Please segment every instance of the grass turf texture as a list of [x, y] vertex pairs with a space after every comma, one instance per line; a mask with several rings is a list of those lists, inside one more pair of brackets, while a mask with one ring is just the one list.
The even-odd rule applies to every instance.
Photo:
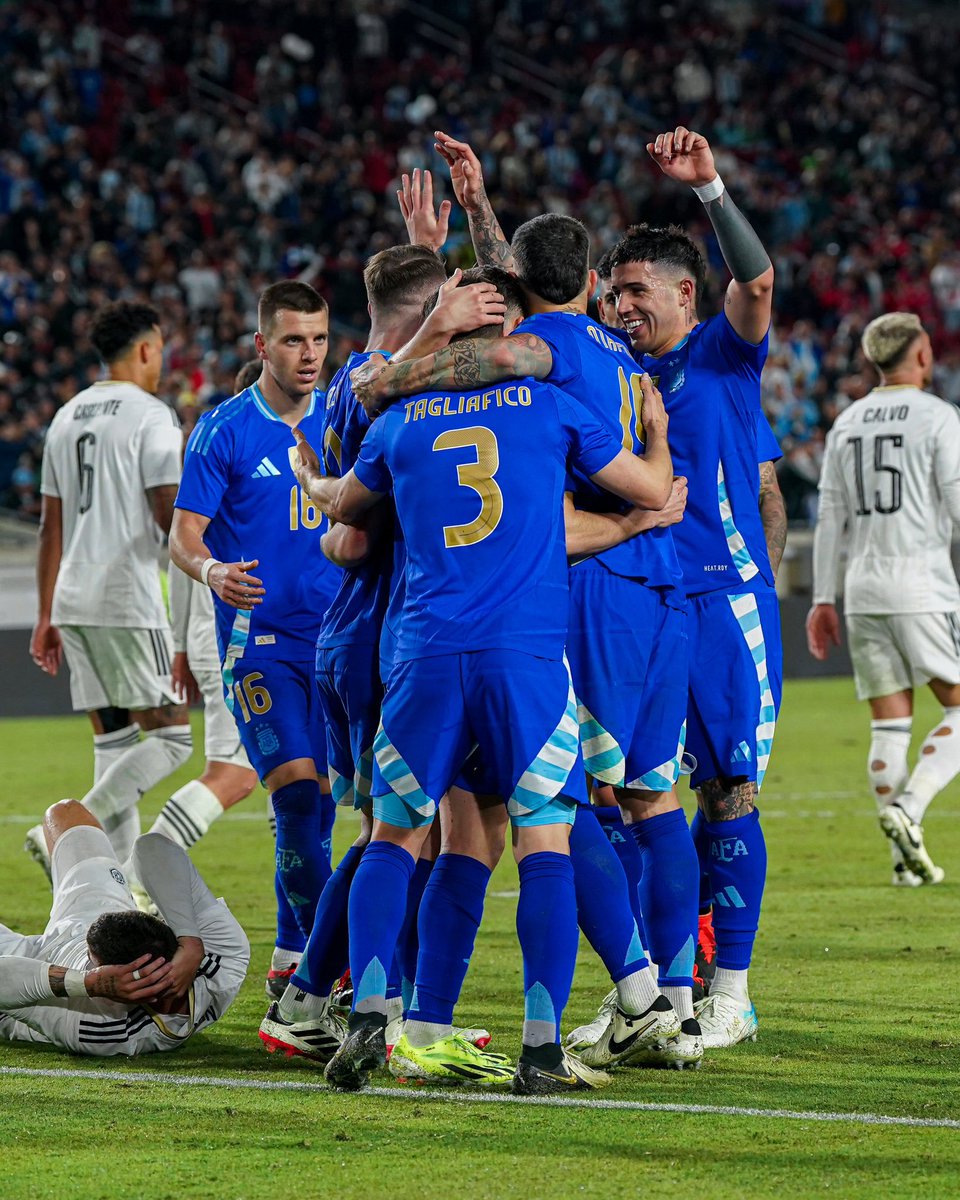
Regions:
[[[502, 1197], [658, 1195], [671, 1191], [720, 1197], [835, 1194], [846, 1197], [955, 1196], [960, 1175], [960, 1131], [735, 1116], [443, 1102], [420, 1096], [404, 1099], [103, 1080], [97, 1070], [320, 1082], [313, 1064], [266, 1055], [256, 1038], [274, 926], [270, 840], [259, 792], [220, 822], [192, 853], [215, 892], [225, 894], [253, 943], [251, 974], [227, 1018], [176, 1053], [98, 1063], [35, 1048], [0, 1045], [0, 1067], [88, 1069], [91, 1079], [0, 1076], [1, 1197], [273, 1199], [279, 1193], [352, 1197]], [[960, 1117], [959, 1031], [952, 998], [958, 955], [955, 933], [956, 891], [960, 877], [960, 784], [935, 801], [926, 824], [928, 846], [948, 873], [943, 886], [913, 890], [891, 888], [888, 854], [863, 783], [868, 710], [855, 704], [849, 680], [790, 682], [762, 804], [770, 859], [767, 895], [751, 990], [760, 1016], [759, 1042], [710, 1054], [699, 1073], [620, 1071], [599, 1099], [938, 1118]], [[91, 770], [90, 738], [85, 718], [3, 721], [0, 778], [0, 920], [26, 933], [42, 929], [50, 903], [38, 870], [20, 849], [24, 832], [51, 800], [84, 792]], [[496, 873], [458, 1021], [490, 1027], [498, 1049], [515, 1055], [522, 1009], [520, 961], [514, 931], [516, 871], [509, 860]], [[565, 1029], [589, 1018], [608, 986], [591, 951], [583, 944]], [[144, 828], [167, 796], [200, 768], [197, 753], [191, 764], [143, 802]], [[914, 722], [919, 739], [939, 715], [925, 694]], [[353, 823], [338, 817], [338, 854], [352, 837]]]

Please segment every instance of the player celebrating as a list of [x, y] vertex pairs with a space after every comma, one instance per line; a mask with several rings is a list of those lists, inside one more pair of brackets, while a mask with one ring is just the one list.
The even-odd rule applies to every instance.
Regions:
[[314, 645], [319, 624], [336, 582], [334, 570], [319, 547], [323, 517], [301, 492], [292, 474], [293, 428], [298, 422], [318, 436], [324, 403], [317, 384], [327, 350], [328, 312], [324, 299], [306, 283], [284, 282], [269, 286], [260, 297], [256, 349], [264, 367], [259, 382], [202, 417], [188, 443], [171, 535], [171, 555], [178, 567], [214, 591], [224, 691], [250, 760], [271, 795], [277, 819], [277, 871], [302, 939], [309, 935], [318, 896], [328, 875], [333, 809], [325, 783], [325, 732], [317, 704], [313, 676]]
[[[925, 391], [932, 379], [933, 356], [930, 339], [914, 313], [889, 313], [872, 320], [861, 338], [864, 354], [880, 373], [881, 385], [842, 412], [828, 436], [820, 485], [820, 507], [814, 547], [814, 603], [807, 620], [808, 645], [815, 658], [825, 660], [830, 646], [841, 641], [836, 606], [841, 534], [846, 524], [850, 540], [844, 590], [845, 617], [858, 698], [869, 701], [872, 720], [867, 774], [878, 806], [881, 829], [891, 841], [894, 885], [936, 884], [945, 876], [926, 851], [921, 824], [929, 803], [960, 771], [960, 594], [950, 555], [953, 526], [960, 521], [960, 416], [954, 406]], [[908, 775], [914, 688], [927, 683], [944, 709], [943, 717], [924, 739], [915, 769]]]
[[[110, 376], [75, 396], [54, 417], [44, 447], [41, 488], [43, 495], [38, 566], [39, 613], [29, 649], [36, 664], [54, 676], [65, 654], [69, 666], [73, 707], [87, 711], [94, 731], [94, 785], [82, 801], [102, 823], [120, 860], [126, 861], [139, 830], [138, 798], [190, 758], [191, 738], [186, 706], [179, 702], [171, 681], [172, 641], [160, 585], [158, 561], [163, 535], [169, 531], [180, 470], [181, 436], [176, 414], [156, 396], [162, 365], [163, 342], [157, 311], [146, 305], [122, 301], [103, 307], [94, 320], [92, 338]], [[48, 858], [40, 826], [29, 831], [25, 848], [47, 868]]]
[[693, 829], [702, 865], [710, 878], [717, 946], [717, 969], [708, 998], [697, 1008], [705, 1047], [728, 1046], [755, 1036], [758, 1021], [748, 993], [747, 974], [758, 924], [766, 871], [766, 850], [755, 803], [769, 759], [780, 697], [782, 676], [778, 605], [773, 583], [785, 542], [786, 521], [772, 460], [780, 455], [760, 407], [759, 377], [766, 356], [774, 270], [756, 234], [725, 191], [705, 137], [680, 127], [648, 144], [648, 151], [667, 177], [692, 186], [705, 207], [732, 277], [721, 314], [701, 322], [697, 313], [706, 267], [694, 243], [681, 230], [635, 227], [612, 249], [610, 262], [618, 312], [643, 369], [657, 379], [671, 420], [671, 440], [677, 472], [688, 478], [688, 506], [674, 536], [690, 604], [689, 645], [691, 668], [687, 720], [687, 748], [698, 764], [691, 778], [700, 808]]

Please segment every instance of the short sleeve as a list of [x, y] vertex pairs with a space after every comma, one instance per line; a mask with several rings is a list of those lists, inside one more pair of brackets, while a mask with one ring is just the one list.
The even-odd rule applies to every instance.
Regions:
[[53, 462], [53, 455], [51, 451], [51, 443], [49, 437], [42, 457], [40, 490], [42, 495], [57, 498], [61, 498], [61, 491], [56, 476], [56, 472]]
[[182, 436], [176, 416], [172, 410], [151, 405], [150, 414], [142, 429], [140, 452], [140, 469], [144, 488], [175, 485], [180, 481], [181, 467]]
[[708, 346], [730, 370], [743, 375], [759, 378], [768, 354], [769, 342], [769, 333], [765, 334], [761, 342], [755, 345], [742, 338], [733, 327], [724, 310], [708, 321], [703, 340], [704, 346]]
[[565, 393], [555, 390], [561, 424], [567, 436], [568, 452], [567, 458], [568, 472], [565, 490], [575, 490], [571, 486], [575, 481], [569, 477], [569, 469], [575, 469], [587, 477], [594, 475], [612, 462], [620, 453], [622, 445], [610, 432], [602, 427], [579, 402]]
[[186, 449], [180, 486], [175, 503], [175, 507], [213, 518], [218, 510], [230, 480], [230, 435], [228, 426], [211, 427], [210, 422], [214, 414], [199, 421], [190, 437]]
[[778, 441], [772, 430], [764, 413], [761, 411], [757, 413], [757, 463], [779, 460], [783, 455]]
[[362, 485], [372, 492], [387, 493], [392, 490], [392, 478], [387, 465], [385, 453], [387, 424], [390, 416], [389, 413], [381, 417], [371, 425], [360, 447], [358, 455], [353, 467], [355, 476]]
[[555, 321], [542, 321], [534, 317], [522, 323], [515, 332], [529, 334], [537, 337], [549, 347], [552, 360], [551, 370], [545, 381], [560, 387], [571, 381], [580, 379], [583, 373], [581, 357], [576, 337], [565, 336]]
[[938, 413], [939, 418], [936, 429], [934, 453], [934, 476], [939, 487], [943, 487], [960, 480], [960, 412], [951, 404], [944, 400], [942, 412]]

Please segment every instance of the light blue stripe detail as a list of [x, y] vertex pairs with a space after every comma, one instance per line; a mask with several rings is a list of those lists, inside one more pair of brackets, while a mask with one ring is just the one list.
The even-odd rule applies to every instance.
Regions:
[[393, 793], [419, 812], [424, 813], [437, 807], [436, 802], [426, 795], [412, 771], [381, 726], [376, 736], [374, 744], [374, 752], [382, 777], [390, 786]]
[[733, 520], [732, 507], [728, 497], [722, 463], [718, 463], [717, 484], [718, 506], [728, 550], [731, 555], [734, 565], [744, 582], [759, 574], [759, 569], [750, 554], [743, 537]]
[[555, 1008], [547, 988], [541, 982], [535, 982], [527, 992], [525, 996], [524, 1009], [524, 1020], [529, 1021], [537, 1021], [557, 1025]]
[[263, 416], [269, 420], [282, 423], [280, 418], [267, 403], [264, 398], [258, 384], [254, 383], [249, 390], [255, 404], [258, 410]]
[[349, 778], [343, 776], [328, 764], [328, 775], [330, 783], [332, 797], [336, 805], [351, 805], [354, 801], [354, 785]]
[[756, 597], [750, 593], [742, 595], [730, 595], [728, 600], [751, 654], [755, 667], [760, 693], [760, 701], [755, 738], [757, 761], [757, 789], [761, 788], [772, 750], [773, 736], [776, 719], [776, 709], [770, 687], [767, 667], [765, 642]]
[[577, 709], [577, 716], [586, 772], [601, 782], [618, 786], [625, 785], [625, 757], [621, 748], [614, 737], [609, 733], [581, 702]]
[[387, 983], [385, 971], [378, 958], [374, 957], [367, 965], [356, 988], [354, 1000], [354, 1009], [362, 1002], [372, 996], [380, 997], [385, 996]]
[[638, 779], [629, 783], [625, 786], [630, 789], [658, 792], [670, 791], [680, 777], [685, 746], [686, 730], [686, 720], [681, 726], [676, 754], [674, 758], [644, 774]]
[[231, 629], [230, 636], [222, 671], [222, 677], [225, 690], [225, 699], [229, 710], [234, 714], [234, 702], [233, 691], [235, 662], [242, 657], [249, 637], [250, 627], [250, 615], [243, 611], [238, 611]]
[[726, 895], [733, 907], [742, 909], [746, 907], [745, 903], [736, 887], [729, 885], [725, 889]]
[[558, 724], [532, 762], [521, 775], [507, 804], [508, 814], [513, 817], [525, 815], [541, 807], [561, 792], [577, 759], [580, 740], [576, 701], [568, 664], [564, 661], [568, 682], [568, 694], [564, 712]]
[[[553, 781], [562, 785], [569, 775], [569, 767], [565, 768], [538, 757], [529, 765], [528, 770], [536, 774], [542, 779]], [[571, 753], [575, 755], [575, 750]]]
[[661, 978], [684, 978], [692, 975], [695, 958], [695, 941], [691, 935], [682, 946], [665, 972], [661, 970]]
[[590, 774], [599, 776], [605, 773], [618, 770], [622, 780], [623, 768], [625, 760], [622, 752], [619, 747], [584, 759], [585, 769]]
[[642, 944], [636, 924], [634, 922], [634, 930], [623, 965], [625, 967], [630, 964], [637, 963], [641, 960], [647, 958], [646, 951]]

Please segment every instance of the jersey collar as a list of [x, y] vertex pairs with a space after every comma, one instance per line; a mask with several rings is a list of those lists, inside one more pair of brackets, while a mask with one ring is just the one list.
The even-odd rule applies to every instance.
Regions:
[[672, 347], [661, 355], [656, 357], [649, 355], [644, 355], [643, 357], [653, 362], [658, 362], [682, 348], [688, 341], [692, 330], [690, 330]]
[[[270, 420], [285, 423], [266, 401], [257, 383], [253, 383], [250, 388], [254, 403], [263, 416]], [[321, 394], [320, 389], [316, 388], [312, 392], [309, 406], [302, 419], [311, 416], [314, 412], [318, 398]]]

